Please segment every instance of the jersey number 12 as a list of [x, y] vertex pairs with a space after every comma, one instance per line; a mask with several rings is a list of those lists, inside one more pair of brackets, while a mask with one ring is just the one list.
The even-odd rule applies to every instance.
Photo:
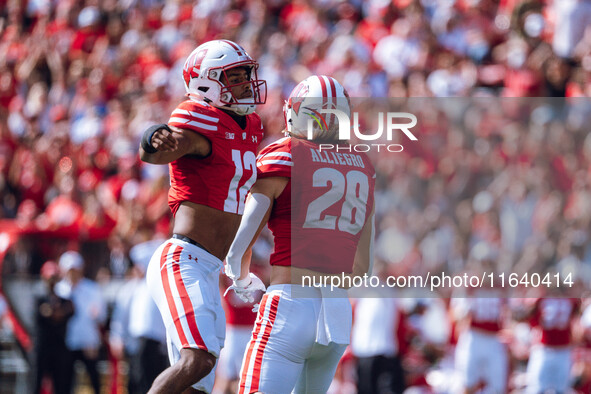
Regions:
[[[254, 153], [250, 151], [245, 152], [243, 158], [240, 150], [232, 149], [232, 159], [235, 165], [236, 170], [234, 175], [230, 182], [227, 198], [224, 203], [224, 211], [235, 213], [242, 214], [244, 209], [246, 195], [255, 181], [257, 172], [256, 167], [256, 157]], [[251, 177], [239, 188], [239, 184], [242, 179], [243, 175], [245, 169], [253, 171]]]

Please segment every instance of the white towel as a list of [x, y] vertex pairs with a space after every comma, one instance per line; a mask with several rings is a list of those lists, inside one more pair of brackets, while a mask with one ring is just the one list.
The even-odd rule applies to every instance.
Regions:
[[325, 346], [332, 342], [339, 344], [349, 344], [352, 324], [352, 308], [345, 289], [335, 289], [331, 291], [330, 288], [320, 288], [321, 294], [321, 303], [318, 318], [316, 338], [316, 343]]

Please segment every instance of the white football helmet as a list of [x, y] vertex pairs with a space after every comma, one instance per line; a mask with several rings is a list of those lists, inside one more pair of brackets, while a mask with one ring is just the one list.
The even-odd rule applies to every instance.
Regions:
[[[264, 104], [266, 100], [266, 81], [258, 79], [257, 70], [259, 66], [240, 45], [228, 40], [214, 40], [205, 43], [196, 48], [188, 57], [183, 68], [183, 77], [187, 93], [191, 98], [205, 101], [219, 108], [231, 110], [240, 115], [247, 115], [253, 113], [257, 104]], [[222, 76], [228, 82], [227, 70], [242, 66], [247, 72], [247, 80], [243, 82], [225, 85], [222, 81]], [[249, 85], [252, 97], [244, 98], [235, 98], [232, 89], [243, 85]]]
[[350, 118], [350, 99], [344, 87], [334, 78], [322, 75], [315, 75], [307, 78], [298, 84], [292, 91], [283, 108], [287, 134], [296, 137], [322, 141], [335, 140], [338, 134], [339, 126], [337, 118], [334, 114], [320, 113], [320, 109], [327, 109], [340, 110]]

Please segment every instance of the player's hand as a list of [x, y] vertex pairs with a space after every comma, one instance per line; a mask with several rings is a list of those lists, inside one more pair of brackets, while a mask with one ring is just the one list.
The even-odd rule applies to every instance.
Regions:
[[261, 280], [261, 279], [252, 273], [249, 273], [248, 277], [242, 280], [238, 280], [234, 281], [232, 285], [228, 288], [224, 294], [224, 297], [232, 288], [238, 297], [243, 301], [249, 303], [254, 303], [254, 293], [257, 291], [265, 291], [266, 287]]
[[178, 141], [174, 138], [174, 133], [178, 131], [174, 127], [168, 126], [172, 129], [170, 131], [164, 128], [158, 129], [153, 135], [151, 139], [151, 145], [159, 151], [175, 151], [178, 147]]

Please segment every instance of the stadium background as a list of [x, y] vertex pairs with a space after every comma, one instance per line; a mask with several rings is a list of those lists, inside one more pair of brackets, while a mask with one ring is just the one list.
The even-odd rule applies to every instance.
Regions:
[[[463, 128], [449, 127], [449, 113], [437, 108], [421, 117], [417, 132], [423, 143], [395, 159], [375, 156], [380, 180], [378, 195], [385, 204], [377, 209], [377, 256], [389, 274], [409, 274], [416, 267], [462, 266], [477, 243], [497, 251], [504, 264], [517, 270], [542, 272], [567, 266], [581, 283], [589, 283], [591, 268], [590, 228], [591, 214], [591, 138], [585, 127], [590, 111], [585, 98], [591, 93], [591, 5], [588, 1], [448, 0], [292, 1], [93, 1], [0, 1], [0, 243], [3, 290], [10, 286], [22, 295], [38, 280], [41, 264], [69, 249], [79, 249], [87, 261], [85, 274], [102, 285], [108, 299], [126, 279], [131, 246], [169, 232], [170, 216], [166, 201], [168, 178], [166, 167], [141, 164], [136, 153], [140, 137], [146, 126], [165, 121], [184, 93], [181, 71], [186, 56], [201, 42], [222, 37], [241, 43], [260, 64], [259, 75], [268, 82], [268, 102], [259, 109], [267, 134], [262, 146], [283, 135], [282, 103], [296, 83], [311, 74], [329, 74], [342, 82], [352, 97], [568, 97], [581, 108], [574, 120], [571, 112], [549, 109], [517, 113], [506, 106], [497, 111], [476, 108], [463, 114]], [[12, 310], [3, 321], [3, 342], [8, 350], [0, 356], [5, 371], [13, 369], [6, 391], [28, 379], [29, 364], [17, 361], [18, 348], [31, 352], [34, 339], [25, 297], [7, 297]], [[416, 327], [406, 364], [409, 370], [426, 372], [442, 357], [425, 357], [426, 348], [442, 354], [454, 346], [445, 336], [450, 326], [432, 336], [422, 333], [416, 311], [420, 302], [403, 301], [404, 308]], [[520, 375], [528, 348], [514, 355], [514, 376]], [[506, 341], [512, 341], [517, 323], [507, 320]], [[261, 264], [269, 247], [263, 238], [259, 247]], [[584, 362], [582, 383], [590, 381], [588, 364]], [[581, 360], [585, 359], [584, 341], [579, 343]]]

